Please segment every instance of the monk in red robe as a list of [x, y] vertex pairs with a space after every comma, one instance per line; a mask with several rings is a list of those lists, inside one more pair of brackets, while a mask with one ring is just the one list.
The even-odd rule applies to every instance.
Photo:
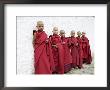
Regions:
[[68, 45], [69, 41], [69, 38], [65, 37], [65, 31], [64, 30], [60, 30], [60, 34], [61, 38], [64, 51], [64, 71], [65, 73], [71, 70], [72, 58], [70, 51], [69, 44]]
[[52, 73], [59, 74], [64, 74], [64, 57], [63, 59], [64, 55], [63, 52], [64, 54], [63, 48], [61, 43], [61, 39], [59, 35], [58, 34], [58, 27], [54, 27], [53, 30], [53, 35], [51, 35], [51, 42], [53, 55], [55, 67], [55, 71]]
[[37, 24], [37, 26], [36, 26], [38, 30], [35, 32], [34, 33], [33, 46], [34, 44], [34, 60], [35, 74], [52, 74], [50, 60], [48, 56], [47, 52], [46, 48], [47, 50], [47, 42], [46, 44], [47, 40], [46, 42], [47, 38], [47, 34], [43, 31], [44, 27], [44, 25], [42, 21], [38, 21]]
[[47, 44], [46, 43], [47, 47], [46, 49], [47, 51], [47, 55], [49, 59], [50, 65], [50, 66], [52, 73], [55, 71], [55, 65], [53, 56], [51, 43], [51, 39], [50, 36], [46, 42]]
[[87, 33], [83, 32], [82, 33], [82, 38], [81, 36], [82, 40], [82, 44], [83, 56], [83, 62], [89, 64], [91, 64], [92, 60], [90, 47], [88, 38], [84, 35]]
[[82, 44], [81, 32], [79, 30], [77, 33], [78, 36], [76, 37], [78, 45], [77, 48], [78, 46], [77, 50], [78, 48], [79, 59], [79, 63], [78, 67], [79, 69], [83, 68], [83, 57]]
[[80, 66], [80, 60], [78, 50], [78, 42], [75, 36], [75, 31], [73, 29], [71, 32], [71, 37], [69, 39], [69, 44], [71, 49], [72, 61], [72, 67], [74, 68], [78, 68], [76, 67]]

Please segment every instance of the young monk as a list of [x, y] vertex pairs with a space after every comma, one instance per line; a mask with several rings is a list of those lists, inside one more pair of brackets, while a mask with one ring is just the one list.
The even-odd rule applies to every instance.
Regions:
[[71, 32], [71, 37], [69, 39], [69, 44], [71, 49], [72, 61], [72, 67], [74, 68], [78, 68], [76, 67], [80, 66], [80, 62], [78, 50], [78, 42], [75, 36], [75, 31], [73, 29]]
[[76, 37], [78, 44], [78, 49], [79, 59], [79, 63], [78, 67], [79, 69], [83, 68], [83, 60], [82, 55], [83, 57], [82, 45], [81, 32], [79, 30], [77, 33], [78, 36]]
[[55, 66], [55, 71], [52, 73], [60, 74], [64, 74], [64, 57], [63, 59], [64, 55], [63, 52], [64, 54], [63, 48], [61, 43], [61, 39], [59, 35], [58, 34], [58, 27], [54, 27], [52, 33], [53, 31], [53, 35], [50, 36], [51, 40], [52, 49], [53, 55]]
[[82, 33], [82, 38], [81, 36], [82, 40], [82, 44], [83, 56], [83, 62], [89, 64], [91, 64], [92, 60], [91, 56], [91, 52], [88, 38], [84, 35], [87, 33], [83, 32]]
[[37, 24], [37, 26], [36, 26], [38, 30], [36, 32], [35, 30], [33, 34], [34, 34], [33, 40], [34, 52], [34, 60], [35, 74], [52, 74], [51, 67], [48, 55], [47, 54], [47, 49], [46, 51], [47, 47], [47, 34], [43, 31], [44, 27], [44, 25], [42, 21], [38, 21]]
[[64, 30], [60, 30], [60, 34], [61, 38], [64, 51], [64, 71], [65, 73], [71, 70], [72, 58], [70, 51], [69, 44], [68, 45], [69, 41], [69, 38], [65, 37], [65, 31]]

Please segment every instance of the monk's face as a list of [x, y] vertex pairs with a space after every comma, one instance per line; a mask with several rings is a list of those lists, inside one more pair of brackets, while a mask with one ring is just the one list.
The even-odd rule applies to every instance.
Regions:
[[44, 27], [43, 21], [38, 21], [37, 24], [37, 26], [36, 26], [39, 31], [43, 31]]
[[43, 31], [44, 27], [44, 25], [43, 24], [39, 24], [38, 23], [37, 28], [39, 31]]
[[77, 32], [77, 35], [80, 36], [81, 36], [81, 32]]
[[54, 28], [53, 29], [53, 34], [58, 34], [58, 28], [56, 27]]
[[60, 33], [61, 38], [62, 37], [65, 37], [65, 33]]
[[71, 32], [71, 36], [75, 36], [75, 32]]
[[82, 36], [85, 36], [85, 34], [86, 33], [82, 32]]

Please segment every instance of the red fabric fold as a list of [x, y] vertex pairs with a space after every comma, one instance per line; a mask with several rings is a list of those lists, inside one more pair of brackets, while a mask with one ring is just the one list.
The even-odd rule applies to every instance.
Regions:
[[91, 64], [92, 60], [91, 53], [91, 51], [88, 38], [86, 37], [81, 37], [82, 39], [82, 45], [83, 55], [83, 59], [86, 63]]
[[67, 72], [71, 70], [72, 58], [70, 51], [70, 49], [68, 43], [69, 45], [69, 38], [65, 37], [61, 37], [63, 49], [64, 49], [64, 71]]
[[51, 74], [52, 73], [50, 69], [50, 64], [49, 59], [47, 55], [46, 46], [47, 35], [44, 31], [42, 32], [36, 32], [36, 38], [34, 42], [34, 49], [35, 47], [34, 54], [34, 60], [35, 74]]
[[63, 48], [61, 44], [61, 39], [59, 35], [54, 35], [52, 36], [51, 37], [51, 45], [56, 45], [57, 47], [52, 46], [52, 51], [54, 60], [55, 68], [55, 72], [61, 74], [65, 73], [64, 72], [64, 60], [63, 56], [64, 58], [64, 53]]

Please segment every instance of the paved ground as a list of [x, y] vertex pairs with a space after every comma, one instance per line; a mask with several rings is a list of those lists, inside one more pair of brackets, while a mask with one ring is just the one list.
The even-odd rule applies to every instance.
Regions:
[[76, 69], [72, 68], [72, 70], [65, 74], [94, 74], [94, 62], [90, 63], [92, 64], [83, 64], [83, 68], [81, 69]]

